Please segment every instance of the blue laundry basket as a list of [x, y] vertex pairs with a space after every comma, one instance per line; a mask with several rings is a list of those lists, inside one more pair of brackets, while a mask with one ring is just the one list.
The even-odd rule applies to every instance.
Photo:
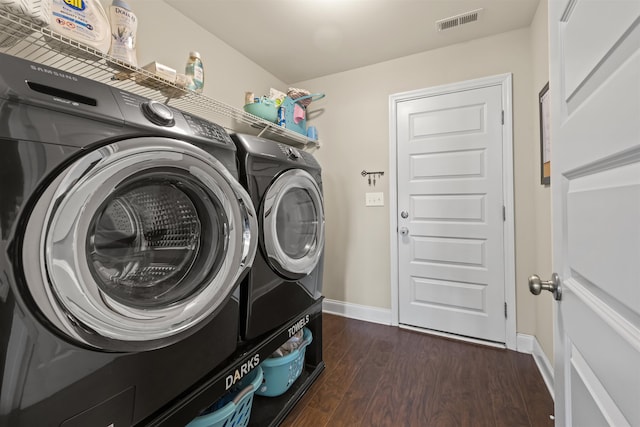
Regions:
[[306, 348], [312, 341], [312, 334], [309, 329], [304, 328], [303, 337], [303, 341], [299, 348], [285, 356], [265, 359], [260, 365], [263, 370], [264, 380], [262, 386], [256, 391], [256, 395], [272, 397], [281, 395], [286, 392], [301, 374], [304, 367], [304, 363]]
[[203, 414], [197, 417], [189, 423], [186, 427], [247, 427], [250, 418], [254, 394], [263, 382], [263, 371], [259, 365], [253, 372], [249, 374], [241, 381], [241, 385], [236, 392], [222, 398]]

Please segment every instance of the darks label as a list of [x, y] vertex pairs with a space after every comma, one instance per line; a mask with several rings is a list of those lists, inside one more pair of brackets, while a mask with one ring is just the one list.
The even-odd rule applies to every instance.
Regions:
[[259, 354], [255, 354], [254, 356], [245, 362], [231, 374], [226, 377], [225, 382], [226, 387], [225, 390], [227, 390], [230, 388], [240, 380], [247, 374], [252, 370], [258, 366], [260, 362], [260, 358]]

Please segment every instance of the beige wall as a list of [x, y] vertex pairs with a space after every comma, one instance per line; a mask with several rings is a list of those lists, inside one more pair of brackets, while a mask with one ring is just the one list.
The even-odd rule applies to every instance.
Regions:
[[[201, 55], [205, 72], [205, 80], [204, 95], [236, 107], [241, 107], [244, 103], [244, 91], [252, 91], [259, 95], [268, 94], [270, 87], [287, 87], [284, 83], [183, 15], [177, 10], [162, 1], [154, 0], [126, 0], [138, 18], [137, 44], [136, 48], [139, 66], [143, 66], [153, 61], [157, 61], [183, 73], [190, 51], [198, 51]], [[218, 117], [208, 117], [224, 126], [233, 126], [231, 122]], [[100, 0], [108, 15], [111, 0]]]
[[[536, 232], [535, 247], [536, 256], [534, 269], [531, 273], [535, 273], [545, 280], [550, 278], [552, 271], [551, 232], [551, 194], [549, 186], [539, 185], [540, 175], [539, 169], [536, 170], [532, 179], [535, 184], [533, 190], [533, 197], [535, 209], [535, 228]], [[533, 73], [532, 102], [537, 110], [538, 93], [548, 81], [549, 77], [548, 46], [548, 0], [541, 0], [531, 26], [531, 41]], [[526, 295], [527, 302], [535, 307], [535, 334], [542, 348], [549, 360], [553, 362], [553, 299], [550, 293], [546, 292], [540, 296]], [[537, 111], [532, 117], [535, 141], [539, 141], [539, 115]], [[539, 144], [534, 147], [532, 155], [538, 168], [540, 164], [540, 149]]]
[[[517, 332], [536, 335], [548, 357], [552, 358], [552, 303], [548, 295], [534, 298], [528, 293], [526, 279], [533, 272], [547, 278], [551, 273], [549, 189], [539, 185], [539, 139], [537, 105], [537, 94], [548, 78], [546, 11], [546, 1], [542, 1], [531, 27], [325, 77], [292, 85], [326, 93], [327, 98], [311, 105], [317, 116], [310, 122], [318, 127], [323, 145], [316, 153], [323, 166], [326, 203], [327, 229], [324, 293], [330, 299], [390, 309], [390, 257], [388, 196], [389, 192], [388, 99], [390, 94], [509, 72], [513, 73], [514, 97], [514, 152], [516, 223]], [[271, 87], [285, 89], [287, 85], [182, 15], [164, 2], [148, 0], [129, 0], [139, 19], [138, 58], [140, 66], [155, 60], [182, 71], [190, 49], [202, 53], [206, 76], [205, 95], [240, 108], [245, 89], [261, 95]], [[386, 205], [380, 209], [364, 207], [364, 194], [368, 191], [383, 191]], [[361, 169], [386, 171], [375, 187], [370, 187], [360, 175]], [[106, 9], [111, 0], [101, 0]]]
[[312, 121], [318, 128], [323, 147], [316, 152], [324, 170], [327, 232], [324, 291], [327, 298], [375, 307], [390, 308], [390, 255], [388, 202], [384, 208], [364, 207], [364, 194], [368, 191], [383, 191], [387, 200], [389, 176], [384, 176], [375, 188], [370, 188], [360, 174], [363, 169], [389, 171], [389, 94], [505, 73], [513, 72], [514, 122], [514, 152], [515, 188], [517, 331], [533, 335], [536, 331], [536, 308], [528, 293], [527, 277], [536, 270], [536, 231], [537, 218], [534, 196], [534, 179], [538, 166], [534, 152], [538, 149], [538, 140], [535, 133], [537, 106], [532, 88], [531, 30], [526, 28], [312, 80], [296, 83], [300, 87], [328, 94], [325, 99], [312, 105], [312, 109], [321, 109], [319, 116]]

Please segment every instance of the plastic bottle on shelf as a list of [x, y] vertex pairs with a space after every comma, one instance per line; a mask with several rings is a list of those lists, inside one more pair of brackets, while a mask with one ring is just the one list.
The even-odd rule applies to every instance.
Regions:
[[136, 46], [137, 18], [127, 3], [123, 0], [113, 0], [110, 10], [110, 19], [112, 40], [109, 54], [115, 58], [137, 67]]
[[204, 85], [204, 71], [202, 62], [199, 53], [193, 51], [189, 53], [189, 59], [186, 65], [185, 69], [185, 73], [187, 77], [187, 88], [194, 91], [198, 92], [202, 92]]
[[[103, 53], [108, 53], [111, 42], [109, 22], [107, 15], [99, 0], [49, 0], [51, 17], [50, 26], [51, 31], [67, 38], [71, 39], [98, 50]], [[66, 51], [73, 50], [73, 55], [85, 58], [93, 58], [93, 53], [87, 53], [84, 49], [76, 49], [70, 48], [70, 44], [62, 42], [53, 37], [45, 37], [49, 45], [55, 49]], [[0, 0], [0, 4], [8, 2]], [[29, 3], [27, 2], [14, 2], [18, 3]]]

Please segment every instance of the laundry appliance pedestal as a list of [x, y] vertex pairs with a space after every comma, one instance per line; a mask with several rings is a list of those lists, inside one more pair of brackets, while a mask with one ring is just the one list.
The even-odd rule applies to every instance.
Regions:
[[277, 397], [254, 397], [249, 426], [262, 427], [279, 425], [311, 386], [325, 368], [322, 356], [322, 298], [278, 329], [243, 344], [224, 366], [197, 384], [177, 402], [144, 423], [147, 426], [186, 425], [225, 393], [232, 379], [238, 378], [238, 373], [243, 376], [256, 367], [258, 363], [265, 360], [276, 350], [289, 339], [293, 331], [298, 329], [303, 325], [311, 331], [314, 340], [306, 349], [304, 368], [300, 376], [287, 392]]

